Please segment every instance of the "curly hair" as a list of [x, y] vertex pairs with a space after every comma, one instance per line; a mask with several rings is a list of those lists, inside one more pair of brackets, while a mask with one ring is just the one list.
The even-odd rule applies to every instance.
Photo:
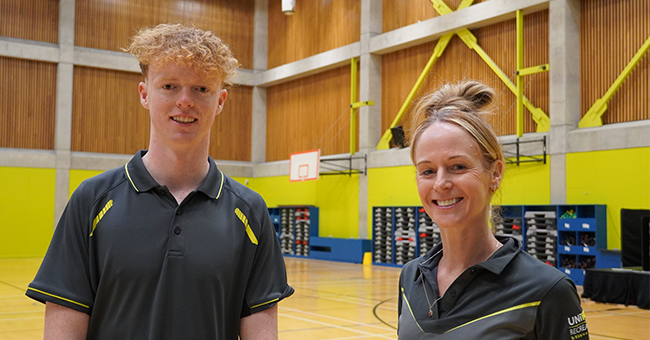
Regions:
[[168, 62], [173, 62], [191, 67], [203, 76], [218, 76], [224, 85], [232, 85], [231, 81], [236, 75], [239, 64], [227, 44], [213, 33], [209, 31], [202, 30], [194, 26], [189, 26], [181, 24], [161, 24], [154, 27], [144, 28], [133, 36], [131, 44], [124, 51], [131, 53], [138, 60], [143, 76], [147, 78], [149, 65], [162, 65]]

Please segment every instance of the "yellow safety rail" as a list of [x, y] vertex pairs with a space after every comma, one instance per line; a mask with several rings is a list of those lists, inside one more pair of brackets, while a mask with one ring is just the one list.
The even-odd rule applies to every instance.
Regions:
[[602, 98], [597, 99], [590, 109], [585, 114], [578, 124], [579, 128], [592, 127], [603, 126], [602, 117], [608, 107], [608, 103], [609, 101], [617, 91], [636, 66], [650, 49], [650, 37], [649, 37], [614, 82]]

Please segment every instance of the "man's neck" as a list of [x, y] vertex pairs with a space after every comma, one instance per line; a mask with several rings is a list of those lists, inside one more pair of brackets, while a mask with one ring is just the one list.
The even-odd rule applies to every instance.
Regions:
[[158, 184], [165, 185], [180, 204], [186, 196], [200, 186], [205, 179], [209, 170], [208, 153], [207, 148], [203, 149], [174, 150], [166, 148], [151, 147], [143, 157], [143, 162], [147, 170]]

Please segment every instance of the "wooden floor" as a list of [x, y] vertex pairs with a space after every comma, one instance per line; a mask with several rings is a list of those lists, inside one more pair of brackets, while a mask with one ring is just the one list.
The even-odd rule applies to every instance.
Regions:
[[[397, 313], [397, 284], [400, 268], [377, 266], [370, 266], [286, 257], [289, 283], [296, 289], [295, 295], [279, 303], [279, 338], [284, 340], [351, 339], [396, 339]], [[32, 279], [41, 261], [37, 258], [21, 259], [0, 259], [0, 340], [15, 340], [42, 339], [44, 306], [24, 296], [27, 285]], [[591, 339], [632, 339], [637, 340], [650, 339], [650, 311], [621, 305], [595, 303], [588, 300], [583, 300]]]

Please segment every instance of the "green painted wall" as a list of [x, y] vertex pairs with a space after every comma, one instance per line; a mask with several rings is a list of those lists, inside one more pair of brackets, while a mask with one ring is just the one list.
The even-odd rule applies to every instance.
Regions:
[[637, 148], [567, 154], [566, 161], [567, 204], [606, 204], [608, 220], [608, 249], [621, 249], [621, 237], [620, 212], [621, 208], [634, 209], [650, 209], [650, 148]]
[[0, 167], [0, 178], [4, 178], [0, 198], [0, 257], [37, 257], [44, 256], [53, 233], [54, 227], [54, 216], [56, 173], [56, 169], [7, 167]]

